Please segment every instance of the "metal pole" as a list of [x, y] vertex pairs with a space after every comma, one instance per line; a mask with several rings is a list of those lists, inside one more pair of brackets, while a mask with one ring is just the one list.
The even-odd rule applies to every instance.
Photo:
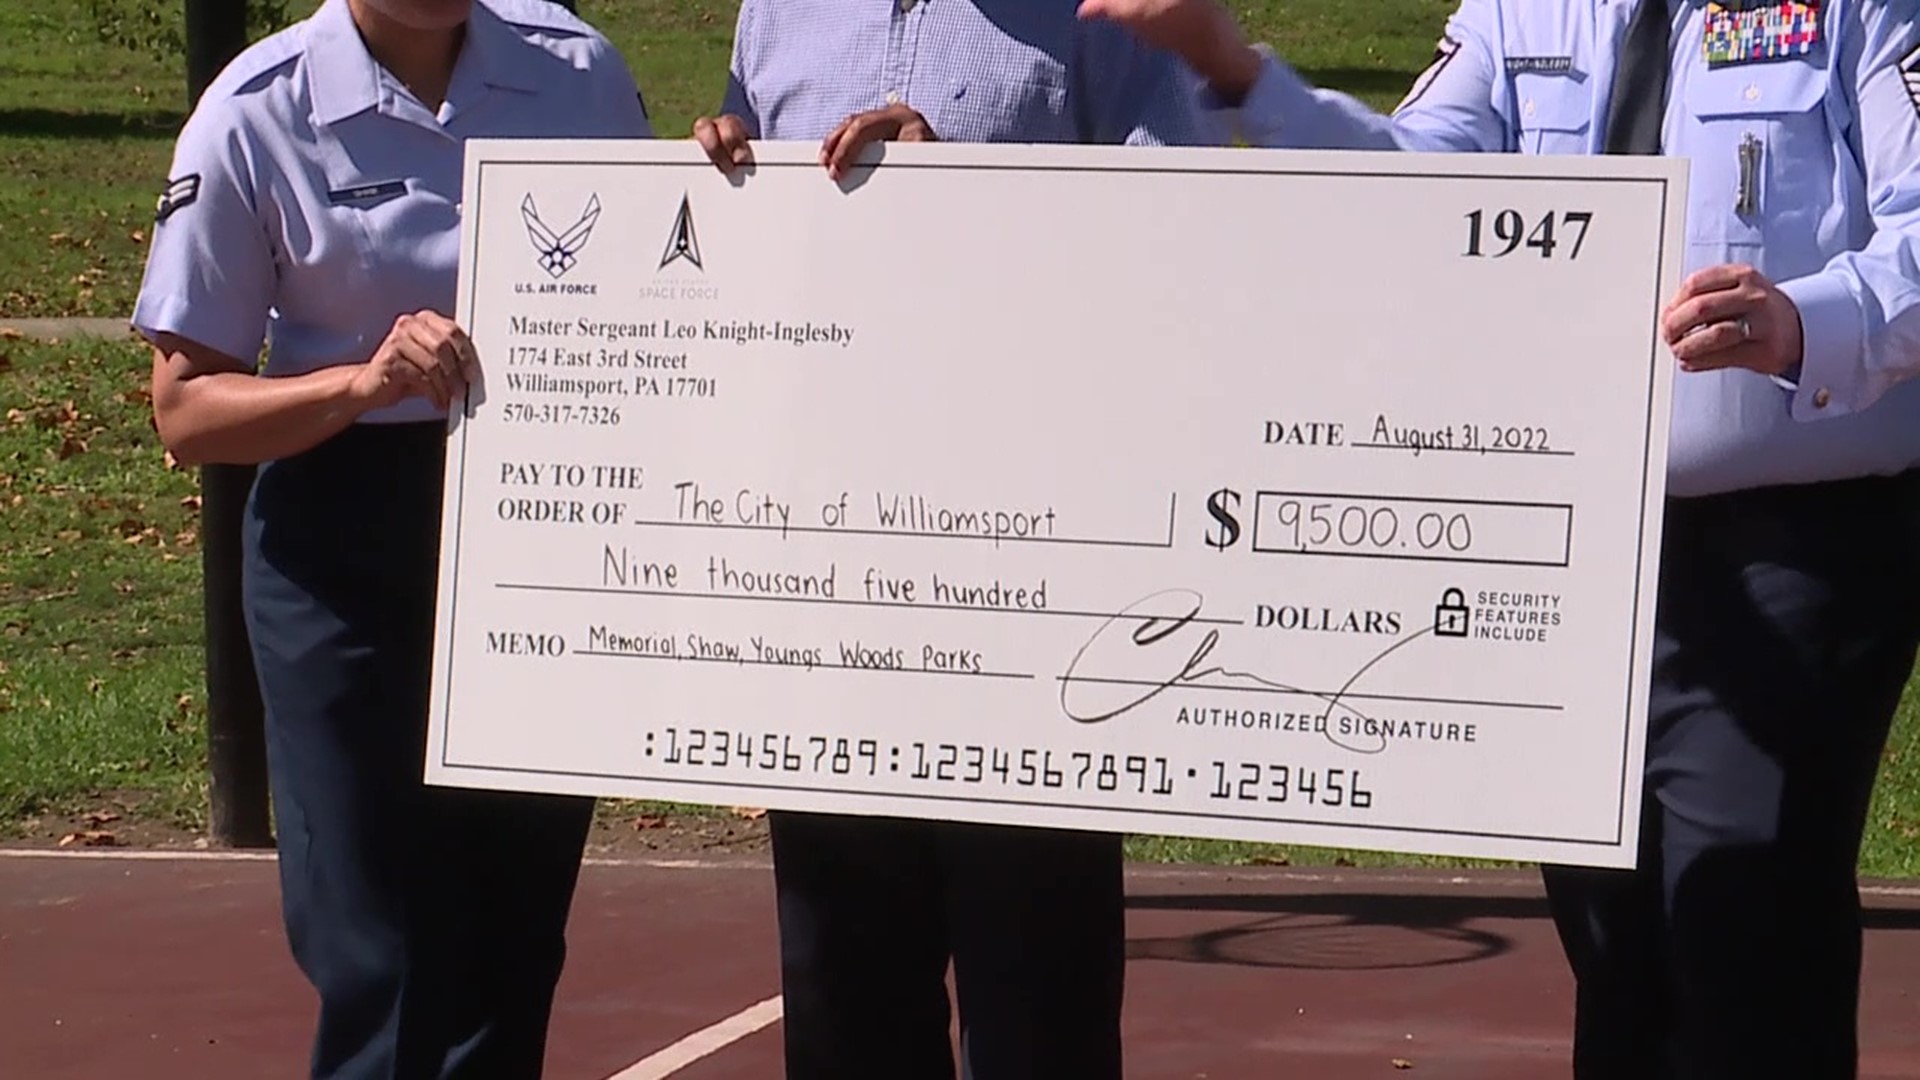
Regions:
[[[241, 519], [255, 471], [251, 466], [214, 465], [201, 468], [205, 644], [211, 842], [217, 846], [249, 848], [273, 847], [262, 706], [241, 604]], [[247, 46], [246, 0], [184, 0], [190, 110], [220, 71]]]

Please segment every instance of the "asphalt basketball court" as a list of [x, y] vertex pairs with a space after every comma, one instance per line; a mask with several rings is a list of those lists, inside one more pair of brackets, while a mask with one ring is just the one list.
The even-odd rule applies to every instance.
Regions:
[[[1134, 867], [1129, 880], [1128, 1076], [1134, 1080], [1353, 1079], [1400, 1076], [1461, 1080], [1549, 1080], [1566, 1077], [1571, 987], [1534, 875]], [[302, 1076], [314, 1005], [284, 946], [271, 854], [9, 851], [0, 853], [0, 1073], [23, 1080], [253, 1080]], [[546, 1074], [554, 1080], [764, 1080], [780, 1077], [780, 1009], [770, 871], [764, 860], [592, 861], [582, 875]], [[1920, 1077], [1920, 888], [1868, 884], [1869, 926], [1863, 1012], [1862, 1080]]]

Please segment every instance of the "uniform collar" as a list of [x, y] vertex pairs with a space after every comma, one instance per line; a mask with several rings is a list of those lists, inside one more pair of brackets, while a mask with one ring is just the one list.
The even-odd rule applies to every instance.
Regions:
[[[390, 80], [369, 53], [354, 24], [346, 0], [326, 0], [309, 22], [305, 41], [309, 85], [316, 121], [327, 126], [380, 106], [388, 92], [385, 85]], [[483, 3], [476, 1], [469, 19], [466, 39], [449, 88], [449, 99], [457, 106], [492, 88], [531, 93], [541, 87], [539, 64], [544, 55]]]

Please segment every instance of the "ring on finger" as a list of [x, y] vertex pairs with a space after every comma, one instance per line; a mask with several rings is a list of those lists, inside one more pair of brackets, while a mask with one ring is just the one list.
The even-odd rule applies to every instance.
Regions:
[[1737, 324], [1740, 334], [1740, 338], [1743, 343], [1752, 341], [1754, 336], [1750, 319], [1744, 316], [1738, 319]]

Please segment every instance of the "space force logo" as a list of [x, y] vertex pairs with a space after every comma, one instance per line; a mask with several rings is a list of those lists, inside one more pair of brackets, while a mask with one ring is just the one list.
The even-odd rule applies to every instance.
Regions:
[[689, 195], [684, 193], [671, 220], [654, 279], [639, 284], [639, 299], [681, 303], [692, 301], [718, 301], [721, 297], [720, 287], [707, 279], [704, 256]]
[[689, 197], [684, 195], [671, 229], [658, 269], [664, 270], [676, 263], [683, 261], [689, 264], [696, 270], [705, 271], [693, 218]]
[[569, 226], [565, 232], [557, 234], [541, 219], [532, 195], [528, 194], [523, 201], [521, 209], [530, 239], [538, 255], [539, 264], [555, 279], [561, 278], [577, 264], [579, 253], [585, 248], [602, 211], [596, 194], [591, 196], [579, 219]]

